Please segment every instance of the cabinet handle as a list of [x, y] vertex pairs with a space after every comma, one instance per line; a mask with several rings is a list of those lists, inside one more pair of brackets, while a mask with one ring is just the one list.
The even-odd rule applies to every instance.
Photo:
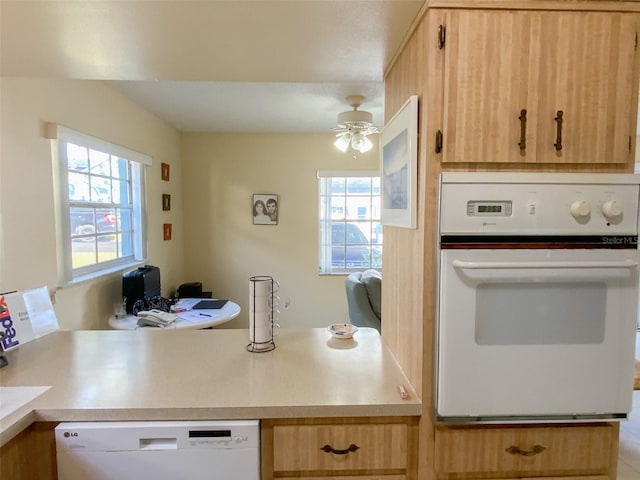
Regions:
[[438, 154], [442, 152], [443, 144], [443, 134], [441, 130], [436, 131], [435, 146], [435, 153]]
[[556, 151], [561, 151], [562, 149], [562, 133], [563, 115], [563, 111], [559, 110], [558, 112], [557, 110], [557, 117], [556, 115], [555, 120], [557, 123], [557, 132], [556, 143], [554, 144]]
[[520, 127], [520, 140], [519, 144], [520, 150], [525, 150], [526, 148], [526, 133], [527, 111], [526, 109], [522, 109], [520, 114], [519, 119], [521, 123]]
[[438, 47], [439, 49], [443, 49], [445, 44], [446, 38], [446, 28], [444, 25], [440, 25], [438, 29]]
[[508, 447], [505, 451], [513, 455], [520, 455], [529, 457], [534, 456], [546, 450], [546, 448], [540, 445], [536, 444], [531, 450], [521, 450], [519, 447], [513, 446]]
[[338, 455], [344, 455], [349, 453], [350, 452], [354, 452], [360, 448], [360, 447], [354, 444], [351, 444], [348, 448], [343, 450], [337, 449], [335, 449], [329, 445], [325, 445], [320, 449], [324, 451], [324, 452], [331, 453]]

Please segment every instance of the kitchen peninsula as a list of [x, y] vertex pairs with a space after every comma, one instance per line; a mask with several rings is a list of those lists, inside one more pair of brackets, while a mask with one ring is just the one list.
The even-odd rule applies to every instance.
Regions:
[[[362, 327], [351, 340], [333, 339], [325, 329], [282, 329], [273, 352], [251, 353], [245, 349], [248, 342], [248, 330], [96, 331], [58, 331], [8, 352], [9, 365], [0, 371], [0, 387], [51, 386], [46, 392], [0, 420], [0, 432], [3, 449], [2, 470], [3, 476], [12, 457], [4, 452], [34, 425], [47, 425], [46, 434], [53, 438], [52, 428], [60, 421], [111, 421], [229, 419], [262, 419], [263, 478], [271, 478], [278, 455], [278, 431], [296, 428], [296, 424], [317, 425], [340, 430], [340, 425], [361, 426], [364, 442], [369, 428], [372, 435], [402, 432], [405, 466], [392, 466], [394, 471], [413, 479], [417, 417], [421, 414], [421, 403], [376, 330]], [[356, 465], [354, 469], [389, 471], [385, 465]], [[409, 396], [402, 400], [398, 388], [401, 384], [407, 388]], [[319, 468], [310, 465], [311, 470], [330, 470], [335, 468], [324, 464]]]

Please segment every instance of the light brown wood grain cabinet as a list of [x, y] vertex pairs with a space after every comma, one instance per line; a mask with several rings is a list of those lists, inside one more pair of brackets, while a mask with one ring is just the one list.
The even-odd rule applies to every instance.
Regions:
[[277, 478], [329, 479], [334, 480], [346, 479], [403, 480], [416, 479], [417, 431], [417, 417], [378, 417], [372, 418], [283, 419], [262, 421], [261, 441], [262, 447], [262, 480]]
[[442, 163], [470, 162], [478, 163], [626, 164], [633, 161], [637, 99], [638, 39], [638, 15], [633, 13], [610, 12], [510, 10], [463, 10], [440, 11], [441, 18], [436, 42], [427, 47], [440, 50], [437, 54], [442, 65], [442, 89], [443, 115], [438, 129], [442, 134], [440, 153]]
[[453, 427], [440, 427], [436, 428], [435, 453], [435, 469], [438, 479], [463, 478], [535, 478], [548, 477], [565, 479], [600, 480], [609, 479], [612, 473], [611, 466], [617, 455], [617, 427], [612, 424], [599, 423], [586, 425], [511, 426]]
[[57, 480], [56, 452], [54, 430], [57, 424], [56, 422], [35, 422], [0, 448], [0, 480]]

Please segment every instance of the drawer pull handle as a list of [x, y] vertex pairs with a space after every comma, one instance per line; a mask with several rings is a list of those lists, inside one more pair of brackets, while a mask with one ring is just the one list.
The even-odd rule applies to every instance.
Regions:
[[354, 444], [351, 444], [348, 448], [343, 450], [337, 449], [335, 449], [329, 445], [325, 445], [320, 449], [324, 451], [324, 452], [331, 453], [338, 455], [344, 455], [349, 453], [350, 452], [354, 452], [360, 448], [360, 447]]
[[519, 447], [513, 446], [507, 448], [505, 451], [513, 455], [520, 455], [529, 457], [534, 456], [544, 451], [546, 448], [540, 445], [536, 445], [530, 450], [521, 450]]

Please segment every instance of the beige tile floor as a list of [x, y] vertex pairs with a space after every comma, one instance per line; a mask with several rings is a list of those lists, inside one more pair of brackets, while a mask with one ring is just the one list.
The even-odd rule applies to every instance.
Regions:
[[[618, 472], [617, 480], [640, 480], [640, 390], [634, 391], [633, 408], [628, 421], [621, 422], [620, 433]], [[640, 359], [640, 331], [637, 335], [636, 348], [636, 358]]]

